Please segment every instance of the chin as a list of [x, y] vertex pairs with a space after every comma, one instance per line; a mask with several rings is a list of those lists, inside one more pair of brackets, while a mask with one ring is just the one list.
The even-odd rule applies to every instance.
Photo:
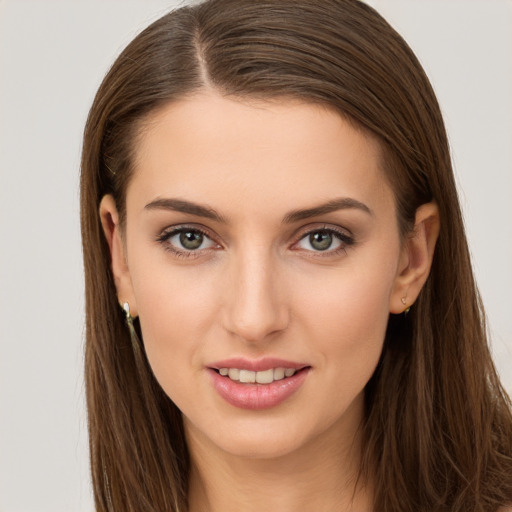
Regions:
[[236, 437], [230, 437], [225, 443], [219, 444], [220, 448], [230, 455], [241, 458], [265, 460], [276, 459], [290, 455], [299, 450], [303, 444], [300, 440], [290, 438], [290, 435], [276, 436], [264, 435], [260, 435]]
[[227, 426], [224, 422], [218, 422], [215, 429], [201, 427], [195, 426], [185, 419], [185, 427], [187, 434], [187, 441], [194, 444], [199, 443], [203, 445], [208, 445], [210, 449], [217, 450], [235, 457], [257, 459], [274, 459], [288, 455], [307, 445], [313, 436], [301, 430], [290, 428], [290, 423], [282, 418], [279, 420], [268, 418], [257, 419], [231, 420]]

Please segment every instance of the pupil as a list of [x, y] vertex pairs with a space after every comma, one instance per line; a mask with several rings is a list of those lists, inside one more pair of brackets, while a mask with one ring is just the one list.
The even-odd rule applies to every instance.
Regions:
[[332, 242], [332, 234], [327, 232], [317, 232], [311, 234], [309, 238], [310, 240], [311, 246], [317, 250], [322, 251], [327, 250], [331, 246]]
[[180, 242], [185, 249], [192, 250], [196, 249], [200, 247], [203, 241], [203, 236], [200, 232], [189, 231], [187, 232], [182, 232], [180, 235]]

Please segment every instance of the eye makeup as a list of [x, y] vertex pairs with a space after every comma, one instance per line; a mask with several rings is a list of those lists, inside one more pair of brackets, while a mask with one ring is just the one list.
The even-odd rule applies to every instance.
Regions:
[[162, 233], [157, 236], [156, 241], [167, 251], [180, 258], [197, 258], [207, 251], [220, 249], [221, 245], [214, 241], [210, 233], [204, 229], [196, 226], [183, 225], [166, 228]]
[[302, 229], [297, 237], [297, 241], [292, 246], [292, 250], [302, 251], [312, 258], [323, 258], [336, 257], [346, 253], [347, 249], [354, 246], [356, 242], [354, 236], [347, 230], [338, 226], [332, 225], [321, 224], [316, 226], [309, 225]]
[[[303, 228], [290, 247], [294, 251], [309, 253], [308, 257], [316, 258], [335, 257], [346, 252], [347, 248], [352, 247], [355, 243], [354, 237], [346, 230], [339, 227], [324, 224], [312, 227]], [[222, 245], [217, 242], [214, 235], [204, 228], [196, 225], [181, 225], [168, 227], [155, 239], [167, 251], [179, 258], [196, 258], [210, 251], [222, 249]]]
[[302, 250], [315, 253], [315, 256], [334, 256], [346, 251], [347, 248], [355, 244], [354, 238], [343, 231], [332, 227], [325, 227], [309, 230], [301, 235], [301, 238], [292, 246], [296, 250]]

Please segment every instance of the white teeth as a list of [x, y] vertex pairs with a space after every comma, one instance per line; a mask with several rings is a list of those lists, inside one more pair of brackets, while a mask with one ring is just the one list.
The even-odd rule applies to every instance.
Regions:
[[252, 383], [256, 382], [256, 372], [247, 370], [240, 370], [239, 373], [239, 378], [240, 382], [245, 383]]
[[230, 379], [235, 380], [239, 380], [240, 370], [234, 368], [230, 368], [228, 372], [228, 375]]
[[255, 378], [256, 382], [262, 384], [267, 384], [273, 382], [274, 378], [274, 369], [270, 369], [266, 371], [260, 371], [256, 373]]
[[293, 368], [284, 368], [281, 367], [257, 372], [248, 370], [232, 368], [221, 368], [218, 370], [220, 375], [227, 376], [232, 380], [244, 383], [250, 383], [269, 384], [275, 381], [285, 379], [283, 378], [293, 376], [297, 370]]
[[277, 368], [275, 369], [274, 370], [274, 377], [273, 375], [274, 380], [282, 380], [285, 376], [285, 369], [283, 368]]

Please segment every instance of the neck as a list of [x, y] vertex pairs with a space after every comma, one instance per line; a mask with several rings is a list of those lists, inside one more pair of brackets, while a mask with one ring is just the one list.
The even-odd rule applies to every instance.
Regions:
[[371, 512], [371, 495], [370, 486], [359, 474], [361, 447], [361, 434], [358, 428], [347, 437], [347, 432], [334, 424], [331, 429], [294, 452], [272, 458], [243, 457], [226, 452], [213, 445], [199, 433], [189, 429], [187, 437], [191, 456], [191, 471], [189, 487], [189, 512], [224, 512], [235, 511], [254, 512], [264, 510], [278, 510], [282, 512], [325, 512], [335, 510], [339, 512]]

